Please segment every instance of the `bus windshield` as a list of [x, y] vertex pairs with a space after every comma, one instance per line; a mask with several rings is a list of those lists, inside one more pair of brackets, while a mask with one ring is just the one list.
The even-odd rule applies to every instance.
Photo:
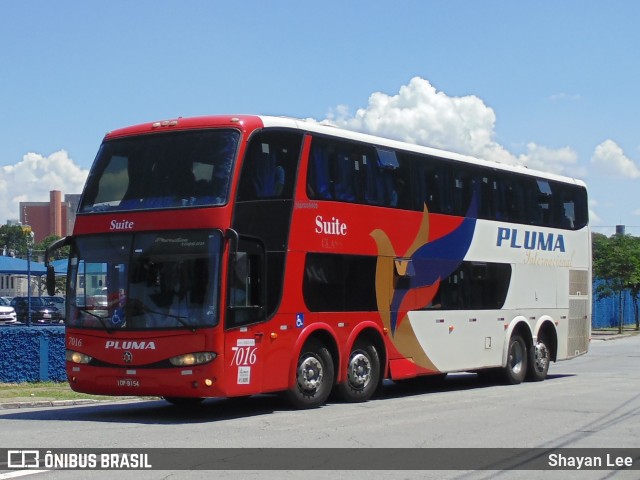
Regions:
[[211, 129], [207, 130], [153, 134], [104, 141], [90, 173], [78, 213], [184, 207], [223, 204], [227, 202], [232, 166], [240, 135], [239, 131], [227, 129]]
[[77, 237], [70, 261], [70, 281], [69, 298], [74, 299], [68, 307], [67, 325], [80, 328], [92, 328], [110, 331], [123, 329], [144, 330], [148, 329], [209, 327], [217, 324], [219, 317], [219, 281], [222, 235], [220, 231], [190, 231]]

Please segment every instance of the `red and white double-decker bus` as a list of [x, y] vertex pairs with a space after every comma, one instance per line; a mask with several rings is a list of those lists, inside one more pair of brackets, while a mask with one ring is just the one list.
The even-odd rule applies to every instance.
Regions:
[[581, 181], [287, 118], [252, 116], [211, 116], [150, 123], [109, 132], [101, 145], [81, 198], [73, 235], [52, 246], [71, 245], [67, 276], [66, 369], [72, 389], [92, 394], [161, 396], [173, 403], [188, 403], [208, 397], [230, 397], [284, 391], [296, 407], [321, 406], [334, 388], [346, 401], [367, 401], [387, 378], [395, 380], [465, 371], [499, 372], [508, 383], [545, 379], [551, 361], [572, 358], [589, 350], [591, 299], [590, 241], [586, 188]]

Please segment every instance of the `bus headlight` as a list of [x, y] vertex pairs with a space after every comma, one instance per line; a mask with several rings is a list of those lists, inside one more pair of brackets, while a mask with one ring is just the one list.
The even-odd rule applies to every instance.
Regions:
[[66, 350], [66, 361], [73, 363], [80, 364], [87, 364], [92, 361], [92, 357], [82, 353], [70, 350]]
[[169, 358], [169, 361], [172, 365], [180, 367], [187, 366], [199, 365], [207, 363], [213, 361], [216, 357], [216, 353], [212, 352], [199, 352], [193, 353], [185, 354]]

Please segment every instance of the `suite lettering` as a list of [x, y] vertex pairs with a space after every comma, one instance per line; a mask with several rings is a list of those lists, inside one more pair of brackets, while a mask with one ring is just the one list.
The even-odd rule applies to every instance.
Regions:
[[124, 219], [119, 221], [117, 220], [111, 220], [110, 225], [110, 230], [130, 230], [134, 228], [134, 223], [135, 222]]
[[514, 249], [537, 250], [549, 252], [566, 252], [565, 243], [563, 234], [557, 234], [551, 233], [545, 234], [544, 232], [525, 230], [524, 232], [514, 228], [509, 228], [499, 227], [497, 234], [497, 247], [508, 246]]
[[322, 234], [345, 236], [347, 235], [347, 224], [342, 222], [336, 217], [331, 217], [331, 220], [326, 220], [320, 215], [315, 216], [315, 233]]

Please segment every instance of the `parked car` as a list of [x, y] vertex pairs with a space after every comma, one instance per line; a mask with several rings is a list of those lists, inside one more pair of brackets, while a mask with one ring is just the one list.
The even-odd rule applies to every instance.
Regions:
[[10, 306], [8, 301], [3, 297], [0, 297], [0, 325], [6, 325], [13, 324], [17, 323], [17, 316], [14, 307]]
[[66, 309], [66, 305], [65, 298], [61, 296], [41, 296], [46, 302], [50, 303], [57, 308], [61, 315], [62, 319], [66, 318], [65, 317]]
[[[49, 302], [40, 297], [31, 297], [31, 321], [34, 323], [57, 323], [61, 321], [62, 317], [59, 310]], [[28, 308], [29, 302], [28, 297], [24, 296], [19, 297], [14, 297], [11, 302], [11, 306], [15, 309], [19, 321], [23, 322], [27, 322], [28, 318]]]

